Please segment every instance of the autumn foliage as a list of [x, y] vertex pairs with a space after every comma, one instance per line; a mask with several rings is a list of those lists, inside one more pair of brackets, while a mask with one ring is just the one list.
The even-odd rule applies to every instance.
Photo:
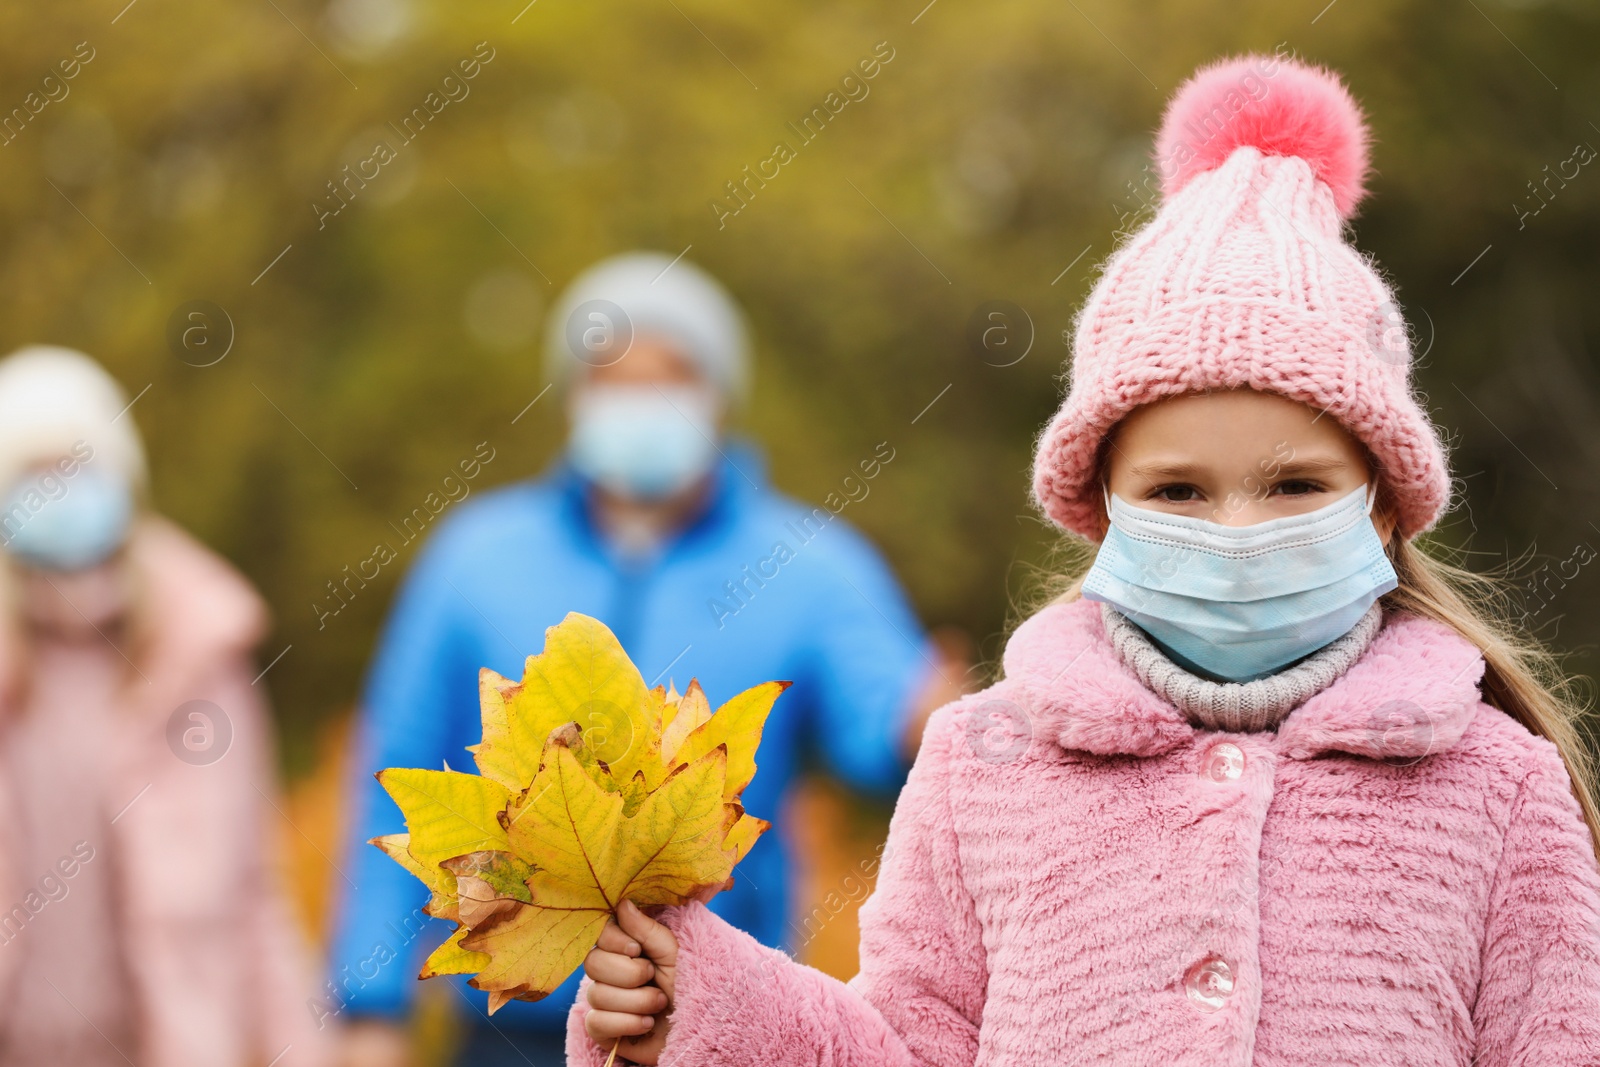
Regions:
[[770, 824], [745, 812], [739, 798], [757, 770], [754, 758], [766, 717], [787, 682], [767, 682], [737, 695], [713, 712], [697, 680], [683, 694], [661, 687], [649, 688], [612, 633], [595, 619], [574, 613], [547, 631], [544, 653], [529, 657], [520, 683], [485, 669], [479, 673], [484, 740], [472, 748], [479, 775], [450, 770], [387, 769], [377, 777], [404, 813], [408, 832], [377, 838], [372, 842], [429, 887], [428, 914], [457, 923], [456, 931], [428, 958], [420, 977], [472, 973], [471, 985], [489, 992], [491, 1013], [513, 998], [536, 1000], [552, 992], [580, 963], [623, 898], [644, 906], [704, 900], [730, 883], [732, 869]]

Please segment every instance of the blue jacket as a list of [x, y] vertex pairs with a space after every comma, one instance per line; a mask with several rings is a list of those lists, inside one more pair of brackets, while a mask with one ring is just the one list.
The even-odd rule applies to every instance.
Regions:
[[[425, 955], [446, 937], [449, 925], [420, 915], [427, 895], [417, 881], [365, 841], [404, 829], [401, 814], [371, 775], [390, 766], [476, 769], [464, 747], [481, 739], [476, 673], [484, 665], [517, 680], [526, 657], [542, 648], [545, 629], [575, 610], [606, 622], [651, 685], [700, 679], [714, 707], [746, 687], [777, 678], [795, 683], [775, 704], [758, 751], [759, 772], [743, 796], [747, 811], [776, 823], [735, 871], [735, 887], [714, 898], [712, 909], [770, 946], [789, 946], [789, 846], [779, 815], [808, 741], [832, 771], [859, 788], [888, 795], [899, 787], [905, 771], [899, 747], [912, 694], [929, 669], [922, 631], [895, 579], [873, 547], [834, 513], [851, 506], [849, 497], [831, 493], [827, 507], [809, 508], [768, 488], [759, 458], [751, 449], [729, 444], [707, 510], [649, 563], [632, 562], [613, 551], [589, 519], [583, 481], [564, 463], [539, 480], [511, 485], [464, 502], [438, 525], [399, 591], [367, 678], [358, 733], [350, 849], [341, 863], [343, 900], [333, 945], [329, 1012], [404, 1017]], [[514, 1002], [495, 1016], [495, 1025], [555, 1030], [561, 1027], [577, 986], [577, 975], [540, 1003]], [[486, 997], [460, 982], [460, 990], [482, 1016]]]

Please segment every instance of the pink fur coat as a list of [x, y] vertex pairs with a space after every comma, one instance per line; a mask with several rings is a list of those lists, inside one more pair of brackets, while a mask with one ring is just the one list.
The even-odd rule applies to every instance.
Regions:
[[[1274, 735], [1202, 732], [1140, 684], [1107, 643], [1096, 603], [1050, 606], [1019, 629], [1005, 653], [1006, 680], [937, 714], [897, 807], [875, 893], [862, 909], [861, 973], [843, 984], [758, 943], [695, 904], [662, 915], [681, 943], [674, 1025], [660, 1061], [666, 1067], [984, 1067], [1089, 1064], [1302, 1067], [1313, 1064], [1589, 1067], [1600, 1063], [1600, 877], [1588, 835], [1557, 751], [1478, 697], [1483, 664], [1477, 649], [1439, 624], [1394, 617], [1345, 676], [1292, 712]], [[599, 1066], [606, 1056], [583, 1032], [583, 996], [569, 1021], [568, 1063]]]

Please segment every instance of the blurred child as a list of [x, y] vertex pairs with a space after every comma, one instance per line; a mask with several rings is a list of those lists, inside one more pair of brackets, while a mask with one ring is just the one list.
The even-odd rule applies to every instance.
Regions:
[[1367, 170], [1367, 134], [1357, 107], [1334, 75], [1284, 59], [1252, 56], [1202, 70], [1170, 104], [1156, 149], [1165, 198], [1154, 218], [1111, 257], [1078, 321], [1070, 394], [1039, 442], [1034, 494], [1055, 524], [1100, 544], [1090, 569], [1010, 638], [1001, 683], [938, 712], [896, 809], [876, 893], [862, 909], [861, 973], [845, 985], [757, 945], [696, 904], [648, 916], [625, 904], [585, 964], [589, 980], [570, 1021], [569, 1062], [600, 1065], [617, 1040], [622, 1059], [670, 1065], [1033, 1065], [1047, 1062], [1188, 1065], [1425, 1064], [1574, 1066], [1600, 1064], [1600, 891], [1589, 768], [1562, 680], [1545, 654], [1474, 606], [1481, 582], [1428, 557], [1412, 543], [1447, 507], [1450, 483], [1440, 438], [1409, 387], [1409, 349], [1387, 286], [1344, 236]]
[[262, 1067], [314, 1067], [327, 1061], [311, 1012], [312, 971], [271, 860], [279, 830], [269, 724], [250, 653], [266, 628], [265, 608], [241, 575], [190, 537], [145, 508], [143, 450], [121, 389], [91, 358], [65, 349], [33, 346], [0, 362], [0, 742], [0, 1066]]

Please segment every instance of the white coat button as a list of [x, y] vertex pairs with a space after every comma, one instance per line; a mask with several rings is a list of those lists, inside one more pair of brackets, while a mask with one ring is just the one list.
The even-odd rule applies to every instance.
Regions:
[[1187, 995], [1191, 1002], [1198, 1010], [1209, 1013], [1221, 1009], [1234, 990], [1235, 980], [1231, 967], [1223, 958], [1212, 956], [1197, 963], [1187, 971], [1184, 982]]
[[1244, 772], [1245, 762], [1244, 752], [1237, 745], [1227, 742], [1223, 742], [1214, 746], [1207, 752], [1202, 764], [1202, 772], [1205, 777], [1217, 782], [1238, 780]]

